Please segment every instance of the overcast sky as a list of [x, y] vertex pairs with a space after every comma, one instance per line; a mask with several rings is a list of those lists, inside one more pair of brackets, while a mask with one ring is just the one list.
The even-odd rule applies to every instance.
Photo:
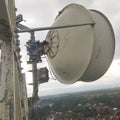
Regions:
[[[50, 79], [50, 81], [39, 86], [39, 94], [40, 96], [44, 95], [61, 93], [68, 92], [87, 90], [92, 88], [97, 89], [111, 87], [120, 87], [120, 39], [120, 1], [118, 0], [23, 0], [15, 0], [17, 9], [18, 9], [17, 14], [22, 14], [25, 21], [21, 23], [31, 28], [49, 26], [53, 23], [55, 18], [60, 10], [64, 8], [67, 5], [71, 3], [77, 3], [82, 5], [88, 9], [94, 9], [98, 10], [103, 13], [104, 13], [111, 23], [113, 27], [115, 35], [116, 41], [115, 56], [112, 65], [104, 76], [98, 80], [94, 82], [89, 83], [79, 82], [76, 83], [71, 85], [66, 85], [62, 84], [57, 81]], [[23, 54], [22, 61], [23, 59], [23, 64], [22, 64], [24, 68], [23, 72], [26, 72], [27, 84], [31, 82], [32, 78], [31, 74], [27, 72], [30, 68], [30, 65], [27, 65], [26, 62], [28, 59], [26, 53], [26, 49], [24, 46], [26, 42], [26, 41], [30, 39], [30, 38], [29, 34], [24, 33], [26, 34], [20, 34], [21, 47], [22, 51], [21, 54]], [[39, 40], [44, 40], [47, 33], [47, 31], [42, 31], [44, 32], [37, 32], [36, 35], [36, 39]], [[31, 95], [32, 91], [32, 90], [31, 86], [28, 86], [28, 92], [29, 96]], [[46, 66], [46, 61], [43, 61], [43, 64], [40, 66]]]

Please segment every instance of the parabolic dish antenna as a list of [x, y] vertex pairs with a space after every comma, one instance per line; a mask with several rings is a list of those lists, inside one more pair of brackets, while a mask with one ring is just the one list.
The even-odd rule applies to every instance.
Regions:
[[55, 21], [52, 26], [57, 26], [70, 25], [77, 24], [94, 23], [95, 21], [95, 25], [89, 25], [85, 26], [73, 27], [66, 28], [54, 30], [50, 30], [47, 35], [46, 40], [49, 44], [45, 49], [46, 49], [49, 62], [51, 68], [54, 74], [58, 81], [59, 81], [66, 84], [71, 84], [78, 81], [92, 81], [97, 79], [101, 77], [106, 71], [110, 65], [113, 58], [114, 51], [115, 45], [115, 41], [113, 31], [109, 21], [107, 19], [104, 15], [97, 11], [92, 10], [88, 10], [82, 6], [77, 4], [70, 4], [63, 9], [56, 18]]

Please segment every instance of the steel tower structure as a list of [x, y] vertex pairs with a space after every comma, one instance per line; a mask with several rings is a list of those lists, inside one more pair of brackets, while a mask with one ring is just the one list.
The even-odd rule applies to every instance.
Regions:
[[25, 82], [25, 78], [23, 74], [21, 72], [20, 50], [19, 45], [18, 34], [15, 33], [16, 29], [16, 18], [15, 9], [16, 11], [15, 5], [15, 1], [13, 0], [0, 0], [0, 37], [1, 45], [0, 43], [1, 49], [1, 60], [0, 65], [1, 63], [1, 69], [0, 92], [0, 119], [3, 120], [27, 120], [28, 118], [27, 113], [28, 115], [28, 108], [26, 91]]

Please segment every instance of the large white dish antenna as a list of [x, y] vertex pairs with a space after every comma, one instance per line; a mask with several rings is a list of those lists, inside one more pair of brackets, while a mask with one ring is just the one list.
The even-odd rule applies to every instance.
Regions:
[[96, 22], [95, 26], [89, 25], [80, 27], [68, 28], [53, 30], [49, 31], [47, 36], [45, 40], [49, 42], [49, 47], [48, 45], [46, 49], [49, 62], [52, 70], [56, 78], [61, 82], [67, 84], [71, 84], [77, 81], [92, 81], [97, 79], [103, 75], [109, 66], [112, 60], [114, 52], [114, 36], [112, 28], [109, 22], [104, 15], [96, 11], [88, 11], [87, 9], [80, 5], [75, 4], [71, 4], [67, 6], [59, 13], [59, 14], [53, 24], [53, 26], [58, 26], [78, 24], [91, 23]]

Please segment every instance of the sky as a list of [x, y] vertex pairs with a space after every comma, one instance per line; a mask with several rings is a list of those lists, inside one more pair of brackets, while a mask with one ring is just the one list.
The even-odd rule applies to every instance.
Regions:
[[[47, 95], [72, 92], [81, 91], [95, 89], [102, 89], [110, 87], [120, 87], [120, 39], [120, 13], [119, 8], [120, 10], [120, 1], [116, 0], [23, 0], [15, 0], [16, 4], [17, 12], [16, 14], [22, 14], [23, 16], [24, 21], [22, 22], [21, 23], [31, 28], [50, 26], [51, 26], [55, 19], [55, 18], [60, 10], [61, 10], [67, 5], [71, 3], [76, 3], [81, 5], [87, 8], [88, 9], [93, 9], [97, 10], [101, 12], [108, 18], [111, 23], [113, 27], [114, 32], [116, 41], [115, 54], [113, 61], [110, 67], [104, 76], [103, 76], [99, 79], [93, 82], [86, 83], [84, 82], [77, 82], [73, 84], [69, 85], [65, 85], [55, 80], [51, 77], [48, 83], [41, 84], [39, 87], [39, 96], [43, 96]], [[21, 71], [26, 73], [26, 79], [28, 92], [28, 96], [32, 96], [32, 86], [28, 85], [28, 84], [32, 82], [32, 75], [28, 72], [27, 71], [31, 69], [31, 66], [26, 64], [26, 62], [28, 59], [25, 46], [26, 42], [30, 39], [30, 35], [27, 33], [21, 33], [23, 34], [18, 34], [20, 35], [21, 49], [21, 54], [23, 55], [22, 60], [23, 61], [22, 65], [24, 69]], [[44, 31], [40, 32], [36, 32], [35, 37], [36, 35], [36, 40], [41, 40], [39, 41], [45, 40], [46, 35], [48, 31]], [[43, 60], [43, 63], [38, 65], [38, 68], [43, 67], [47, 65], [48, 67], [46, 60]]]

